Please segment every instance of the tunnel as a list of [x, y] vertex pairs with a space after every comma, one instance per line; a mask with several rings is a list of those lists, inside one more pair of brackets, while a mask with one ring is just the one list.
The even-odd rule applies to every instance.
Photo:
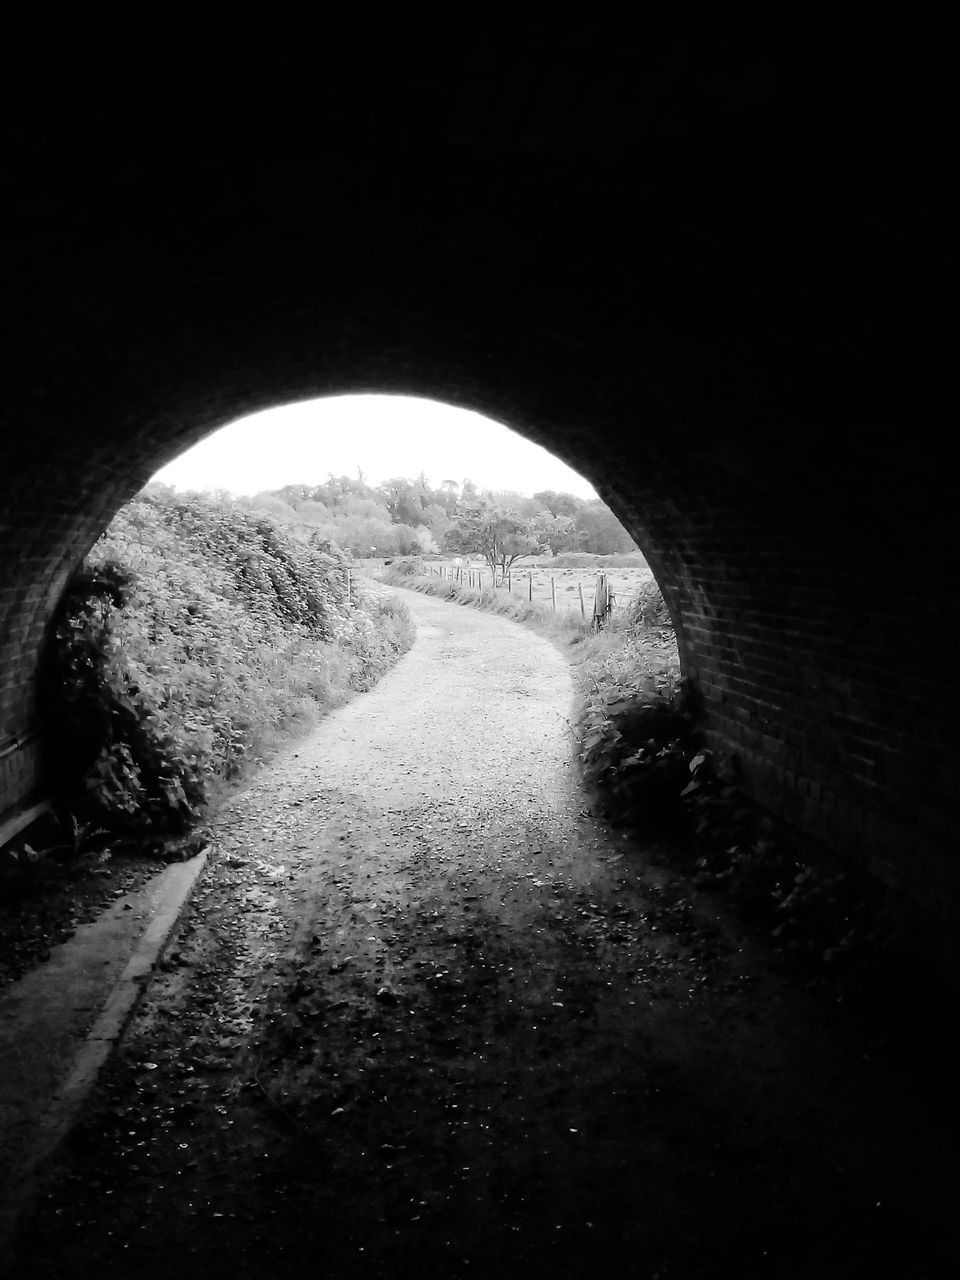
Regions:
[[958, 875], [955, 481], [949, 458], [948, 328], [947, 66], [934, 37], [894, 29], [672, 36], [592, 24], [479, 23], [468, 31], [331, 21], [315, 34], [236, 15], [217, 23], [86, 18], [76, 27], [10, 28], [4, 55], [4, 425], [0, 434], [0, 813], [12, 813], [46, 790], [44, 729], [37, 708], [39, 662], [48, 623], [68, 577], [115, 512], [172, 456], [238, 415], [308, 397], [370, 391], [424, 396], [481, 411], [545, 446], [588, 478], [639, 542], [663, 589], [708, 742], [747, 793], [801, 841], [859, 869], [902, 907], [946, 966], [955, 966]]

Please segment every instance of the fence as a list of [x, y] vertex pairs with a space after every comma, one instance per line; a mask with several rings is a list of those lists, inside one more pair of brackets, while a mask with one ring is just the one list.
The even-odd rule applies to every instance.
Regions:
[[[514, 576], [518, 579], [519, 594], [526, 597], [530, 603], [534, 603], [534, 575], [532, 571], [519, 571], [516, 575], [511, 571], [499, 576], [489, 568], [428, 563], [425, 567], [432, 576], [437, 576], [462, 586], [481, 591], [486, 587], [514, 594]], [[617, 599], [607, 573], [601, 570], [597, 572], [590, 607], [591, 623], [600, 630], [611, 613]], [[587, 618], [588, 603], [584, 593], [582, 581], [577, 581], [577, 587], [580, 617], [585, 622]], [[550, 574], [550, 609], [557, 611], [556, 578]]]

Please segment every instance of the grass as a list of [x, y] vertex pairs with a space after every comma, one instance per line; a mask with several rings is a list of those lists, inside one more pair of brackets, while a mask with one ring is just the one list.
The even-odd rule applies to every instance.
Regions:
[[[607, 571], [609, 586], [615, 597], [615, 618], [627, 606], [637, 592], [655, 581], [646, 563], [634, 561], [612, 566], [606, 560], [626, 561], [627, 557], [603, 558], [572, 554], [554, 559], [525, 561], [512, 571], [513, 594], [518, 601], [531, 602], [552, 611], [555, 592], [556, 612], [581, 616], [580, 593], [582, 593], [588, 619], [592, 611], [598, 570]], [[454, 572], [454, 566], [446, 561], [423, 560], [425, 575], [438, 574], [442, 567], [448, 575]], [[484, 582], [489, 580], [489, 569], [483, 566], [480, 570]]]
[[[378, 580], [388, 585], [416, 591], [466, 607], [478, 608], [533, 626], [542, 634], [556, 640], [584, 640], [596, 634], [589, 624], [581, 619], [579, 613], [554, 611], [550, 608], [501, 589], [483, 588], [479, 590], [446, 578], [406, 573], [387, 568], [378, 575]], [[612, 618], [609, 631], [616, 631], [620, 625], [618, 618]]]

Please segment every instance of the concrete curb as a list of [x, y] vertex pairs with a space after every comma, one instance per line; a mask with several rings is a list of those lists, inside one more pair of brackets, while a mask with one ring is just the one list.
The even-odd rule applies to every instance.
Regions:
[[161, 959], [207, 861], [208, 851], [204, 850], [189, 861], [170, 865], [162, 874], [162, 891], [151, 919], [119, 977], [115, 982], [93, 1025], [82, 1040], [63, 1083], [58, 1087], [34, 1133], [15, 1186], [9, 1190], [0, 1209], [0, 1257], [8, 1244], [17, 1221], [36, 1191], [40, 1172], [72, 1128], [105, 1063], [122, 1035], [150, 977]]

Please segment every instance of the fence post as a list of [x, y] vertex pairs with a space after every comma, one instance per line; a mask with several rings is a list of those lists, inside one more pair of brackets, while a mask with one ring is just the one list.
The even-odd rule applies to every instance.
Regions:
[[585, 621], [585, 605], [583, 591], [582, 582], [578, 581], [578, 585], [580, 608], [582, 621]]
[[508, 572], [508, 590], [512, 595], [512, 572]]
[[553, 611], [556, 611], [556, 601], [555, 578], [551, 575], [551, 593], [552, 607]]
[[528, 599], [532, 604], [532, 594], [533, 588], [532, 577], [532, 573], [528, 573]]
[[593, 621], [598, 631], [602, 628], [610, 609], [610, 591], [606, 573], [600, 571], [597, 576], [594, 605]]
[[482, 593], [482, 571], [478, 570], [477, 575], [477, 590]]

